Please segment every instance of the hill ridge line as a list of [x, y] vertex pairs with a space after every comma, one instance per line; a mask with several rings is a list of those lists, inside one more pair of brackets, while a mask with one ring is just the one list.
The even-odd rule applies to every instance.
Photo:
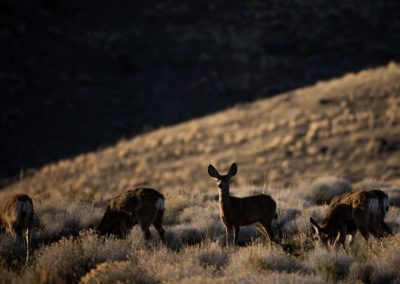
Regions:
[[236, 160], [239, 165], [239, 173], [235, 183], [239, 186], [262, 186], [267, 183], [279, 187], [295, 184], [304, 179], [312, 179], [322, 175], [337, 175], [355, 181], [369, 177], [390, 180], [398, 178], [400, 173], [398, 165], [400, 145], [400, 66], [394, 62], [385, 66], [354, 73], [281, 94], [274, 97], [234, 106], [226, 110], [171, 126], [161, 128], [127, 140], [123, 140], [109, 147], [44, 166], [34, 174], [4, 188], [0, 194], [19, 191], [45, 196], [53, 191], [60, 195], [66, 194], [83, 193], [101, 198], [113, 195], [128, 188], [140, 185], [152, 185], [166, 192], [189, 187], [198, 191], [211, 185], [205, 173], [205, 167], [211, 162], [223, 168]]

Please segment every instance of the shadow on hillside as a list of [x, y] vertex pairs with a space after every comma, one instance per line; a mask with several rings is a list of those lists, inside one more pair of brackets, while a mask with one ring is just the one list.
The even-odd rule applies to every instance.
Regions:
[[363, 1], [362, 7], [354, 1], [340, 3], [328, 1], [245, 1], [209, 0], [198, 2], [178, 0], [120, 1], [111, 5], [109, 1], [46, 1], [16, 1], [0, 0], [0, 111], [0, 185], [6, 185], [23, 170], [39, 167], [47, 163], [111, 145], [123, 137], [127, 138], [164, 125], [169, 125], [218, 111], [238, 103], [252, 101], [351, 72], [384, 64], [400, 58], [400, 4], [397, 0], [382, 1]]

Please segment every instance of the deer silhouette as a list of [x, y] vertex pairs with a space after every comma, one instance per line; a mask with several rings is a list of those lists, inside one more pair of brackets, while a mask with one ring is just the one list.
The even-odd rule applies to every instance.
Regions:
[[23, 240], [24, 248], [26, 252], [26, 265], [29, 261], [30, 253], [31, 228], [33, 221], [34, 212], [32, 199], [28, 195], [24, 194], [15, 194], [7, 198], [5, 202], [4, 206], [0, 211], [0, 232], [10, 234], [8, 235], [16, 236], [18, 240]]
[[133, 190], [129, 190], [111, 200], [108, 205], [105, 213], [97, 229], [102, 235], [109, 234], [113, 234], [121, 238], [126, 237], [126, 236], [134, 225], [139, 224], [144, 236], [145, 240], [151, 239], [151, 234], [149, 229], [150, 225], [154, 226], [163, 242], [165, 241], [165, 231], [162, 225], [162, 220], [165, 208], [164, 207], [165, 197], [155, 189], [143, 187], [145, 188], [138, 188]]
[[240, 227], [247, 225], [255, 224], [259, 230], [265, 237], [271, 241], [274, 241], [274, 234], [271, 226], [272, 220], [277, 218], [276, 209], [276, 203], [270, 196], [263, 194], [241, 198], [230, 196], [229, 187], [230, 180], [237, 174], [237, 166], [234, 162], [226, 175], [221, 175], [213, 165], [208, 165], [208, 172], [211, 177], [215, 178], [218, 182], [219, 196], [220, 216], [226, 229], [226, 245], [237, 244]]
[[325, 245], [330, 244], [334, 246], [340, 244], [345, 248], [346, 235], [351, 234], [352, 241], [358, 230], [366, 241], [371, 233], [376, 239], [392, 233], [391, 229], [384, 221], [385, 216], [389, 209], [389, 204], [388, 197], [382, 190], [370, 190], [368, 191], [360, 191], [347, 193], [333, 198], [329, 205], [328, 213], [321, 226], [314, 219], [310, 217], [310, 221], [312, 226], [312, 235], [314, 240], [320, 241]]

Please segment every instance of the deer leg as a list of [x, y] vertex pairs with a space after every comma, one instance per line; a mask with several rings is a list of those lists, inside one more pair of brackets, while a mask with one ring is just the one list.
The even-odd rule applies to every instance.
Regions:
[[341, 229], [340, 233], [339, 234], [339, 240], [338, 238], [339, 244], [341, 244], [344, 249], [346, 249], [346, 244], [347, 228], [345, 224]]
[[118, 236], [121, 238], [125, 238], [127, 236], [128, 232], [127, 223], [126, 218], [122, 218], [120, 221], [119, 226], [120, 224], [119, 228], [119, 232]]
[[234, 230], [234, 244], [238, 244], [238, 239], [240, 228], [240, 226], [239, 225], [235, 225]]
[[353, 214], [352, 212], [354, 223], [355, 223], [357, 228], [366, 241], [368, 242], [369, 236], [369, 232], [367, 222], [368, 224], [367, 215], [368, 217], [367, 212], [365, 212], [362, 208], [358, 207], [357, 207], [353, 209]]
[[370, 221], [369, 223], [370, 225], [368, 228], [371, 233], [374, 237], [378, 239], [383, 237], [384, 235], [384, 230], [382, 226], [382, 220], [375, 216], [373, 216]]
[[376, 225], [378, 232], [379, 230], [379, 237], [382, 238], [387, 236], [392, 235], [392, 229], [383, 221], [385, 220], [377, 220], [377, 227]]
[[152, 237], [149, 229], [150, 225], [154, 222], [156, 218], [157, 210], [155, 206], [143, 206], [140, 210], [139, 212], [136, 212], [137, 216], [137, 219], [143, 233], [145, 240], [150, 240]]
[[338, 234], [337, 234], [335, 239], [334, 239], [332, 244], [332, 240], [329, 242], [330, 248], [337, 249], [337, 243], [338, 243], [341, 236], [341, 234], [339, 231]]
[[234, 234], [233, 230], [233, 226], [229, 225], [225, 225], [226, 233], [226, 242], [227, 246], [229, 246], [233, 244], [233, 234]]
[[[12, 236], [15, 236], [16, 238], [16, 242], [18, 246], [22, 246], [22, 249], [24, 252], [25, 255], [27, 251], [27, 246], [24, 232], [23, 228], [20, 226], [15, 226], [15, 225], [9, 228], [12, 230]], [[27, 257], [26, 254], [25, 257]]]
[[256, 225], [259, 230], [264, 236], [266, 239], [267, 240], [269, 239], [270, 242], [275, 242], [274, 234], [273, 233], [270, 223], [266, 221], [261, 221], [263, 222], [256, 223]]
[[344, 250], [346, 249], [345, 243], [346, 241], [347, 232], [346, 227], [342, 227], [338, 233], [334, 241], [333, 246], [336, 250], [338, 248], [338, 244], [341, 245]]
[[349, 246], [353, 246], [356, 234], [357, 234], [357, 230], [353, 230], [350, 235], [349, 240]]
[[392, 233], [393, 233], [391, 228], [382, 220], [381, 223], [381, 227], [382, 225], [383, 231], [385, 236], [392, 235]]
[[27, 228], [25, 234], [25, 241], [26, 257], [26, 265], [28, 265], [30, 256], [30, 245], [31, 233], [30, 228]]
[[157, 231], [162, 242], [165, 243], [165, 231], [162, 225], [162, 220], [164, 212], [164, 210], [159, 210], [156, 218], [154, 222], [153, 221], [153, 225]]
[[150, 224], [149, 224], [146, 222], [141, 222], [139, 218], [139, 224], [141, 228], [143, 235], [146, 241], [151, 240], [152, 237], [149, 229]]
[[266, 240], [269, 239], [268, 233], [267, 232], [263, 226], [262, 227], [261, 223], [255, 223], [255, 225], [257, 228], [259, 230]]

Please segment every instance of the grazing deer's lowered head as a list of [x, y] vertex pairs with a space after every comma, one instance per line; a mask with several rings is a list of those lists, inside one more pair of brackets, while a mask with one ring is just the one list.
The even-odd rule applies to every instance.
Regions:
[[16, 194], [9, 197], [6, 201], [3, 208], [0, 211], [0, 232], [7, 233], [13, 236], [16, 236], [18, 240], [23, 240], [24, 248], [26, 252], [26, 263], [30, 262], [29, 261], [30, 242], [31, 236], [31, 229], [33, 221], [33, 217], [34, 213], [32, 199], [28, 195], [24, 194]]
[[221, 175], [213, 165], [208, 165], [208, 174], [218, 180], [219, 195], [220, 215], [226, 229], [227, 241], [228, 245], [237, 243], [240, 226], [255, 224], [260, 231], [267, 239], [274, 240], [274, 237], [271, 225], [272, 219], [277, 218], [276, 211], [276, 203], [270, 196], [263, 194], [241, 198], [230, 196], [229, 189], [229, 185], [231, 178], [235, 176], [237, 172], [237, 166], [234, 162], [226, 175]]
[[311, 231], [313, 240], [317, 242], [321, 242], [324, 246], [328, 246], [328, 244], [334, 247], [339, 243], [345, 248], [346, 235], [351, 234], [353, 238], [357, 232], [357, 228], [353, 220], [352, 213], [352, 207], [348, 205], [344, 204], [339, 204], [331, 209], [321, 225], [320, 225], [310, 216], [311, 227]]
[[332, 199], [329, 205], [328, 213], [321, 227], [314, 219], [310, 218], [312, 228], [313, 238], [321, 240], [325, 244], [328, 242], [335, 244], [338, 242], [345, 247], [345, 239], [347, 234], [351, 234], [353, 239], [358, 230], [366, 241], [371, 233], [376, 239], [392, 233], [391, 229], [384, 221], [385, 216], [389, 208], [388, 196], [382, 190], [370, 190], [368, 191], [361, 191], [346, 193]]
[[154, 226], [163, 242], [165, 241], [165, 231], [162, 225], [162, 220], [165, 208], [164, 207], [165, 199], [163, 195], [156, 190], [151, 188], [138, 188], [133, 190], [129, 190], [111, 200], [108, 205], [105, 213], [97, 229], [99, 233], [103, 235], [108, 234], [113, 234], [121, 238], [126, 236], [134, 225], [139, 224], [146, 240], [151, 239], [151, 234], [149, 229], [150, 225]]

